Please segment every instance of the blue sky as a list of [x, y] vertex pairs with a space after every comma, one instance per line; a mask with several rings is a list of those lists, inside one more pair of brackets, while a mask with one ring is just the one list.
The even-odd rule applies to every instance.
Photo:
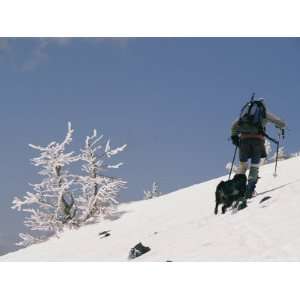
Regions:
[[111, 138], [112, 145], [128, 144], [128, 149], [118, 157], [125, 165], [115, 173], [128, 181], [128, 189], [122, 193], [121, 199], [125, 201], [142, 199], [143, 190], [148, 188], [154, 180], [158, 181], [164, 194], [165, 193], [225, 174], [225, 164], [232, 159], [233, 147], [229, 141], [231, 123], [238, 115], [241, 107], [255, 90], [258, 97], [265, 97], [268, 108], [286, 120], [290, 129], [284, 143], [289, 152], [300, 151], [300, 143], [297, 138], [299, 127], [298, 117], [300, 106], [300, 40], [296, 38], [161, 38], [86, 39], [0, 39], [0, 70], [1, 86], [0, 133], [1, 137], [0, 176], [1, 183], [0, 224], [2, 239], [15, 240], [18, 232], [22, 231], [23, 215], [10, 209], [13, 196], [22, 196], [28, 189], [28, 183], [37, 181], [36, 169], [28, 162], [36, 153], [26, 145], [31, 143], [44, 145], [53, 140], [61, 140], [65, 134], [68, 120], [72, 122], [75, 131], [73, 149], [79, 148], [82, 144], [86, 135], [94, 128]]

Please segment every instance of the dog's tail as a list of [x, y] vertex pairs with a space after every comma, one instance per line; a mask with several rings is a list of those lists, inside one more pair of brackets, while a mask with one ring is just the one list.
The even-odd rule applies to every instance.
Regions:
[[215, 212], [214, 210], [215, 215], [218, 215], [218, 208], [220, 204], [220, 196], [218, 192], [216, 192], [216, 201]]
[[216, 204], [214, 213], [216, 214], [214, 215], [218, 215], [218, 208], [219, 204]]

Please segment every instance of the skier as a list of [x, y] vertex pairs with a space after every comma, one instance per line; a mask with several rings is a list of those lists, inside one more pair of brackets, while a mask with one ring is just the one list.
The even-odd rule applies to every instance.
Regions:
[[259, 170], [261, 159], [266, 157], [265, 140], [266, 137], [265, 128], [268, 122], [270, 122], [274, 124], [276, 128], [280, 129], [282, 134], [284, 134], [284, 129], [286, 126], [285, 122], [275, 115], [267, 111], [263, 98], [254, 101], [254, 95], [253, 94], [251, 101], [246, 104], [242, 110], [240, 118], [233, 123], [231, 131], [231, 139], [233, 144], [239, 148], [239, 152], [240, 164], [236, 174], [245, 174], [248, 168], [248, 161], [250, 158], [251, 163], [244, 203], [241, 208], [245, 208], [247, 205], [247, 200], [253, 197], [258, 179]]

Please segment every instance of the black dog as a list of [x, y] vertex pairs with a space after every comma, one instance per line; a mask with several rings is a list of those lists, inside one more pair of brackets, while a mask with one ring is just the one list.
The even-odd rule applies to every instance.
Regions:
[[244, 200], [244, 196], [246, 191], [247, 178], [246, 175], [242, 174], [236, 174], [233, 179], [225, 182], [223, 181], [217, 186], [216, 193], [216, 202], [215, 213], [217, 216], [218, 212], [218, 208], [222, 203], [222, 214], [225, 214], [227, 209], [235, 204], [236, 208], [237, 207], [240, 201]]

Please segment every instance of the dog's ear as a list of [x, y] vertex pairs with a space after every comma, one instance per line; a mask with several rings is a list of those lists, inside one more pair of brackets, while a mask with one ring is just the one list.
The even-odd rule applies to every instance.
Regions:
[[221, 181], [217, 187], [217, 190], [222, 189], [224, 186], [225, 182], [223, 181]]
[[241, 174], [240, 179], [239, 179], [242, 184], [246, 184], [247, 182], [247, 176], [245, 174]]
[[236, 179], [237, 187], [242, 195], [243, 194], [244, 194], [246, 190], [247, 182], [247, 176], [244, 174], [240, 174]]
[[238, 181], [245, 175], [241, 174], [236, 174], [233, 178], [233, 180]]
[[247, 178], [245, 174], [236, 174], [234, 177], [234, 181], [238, 182], [245, 183], [247, 182]]
[[243, 183], [247, 184], [245, 183], [247, 183], [247, 179], [246, 175], [243, 175]]

